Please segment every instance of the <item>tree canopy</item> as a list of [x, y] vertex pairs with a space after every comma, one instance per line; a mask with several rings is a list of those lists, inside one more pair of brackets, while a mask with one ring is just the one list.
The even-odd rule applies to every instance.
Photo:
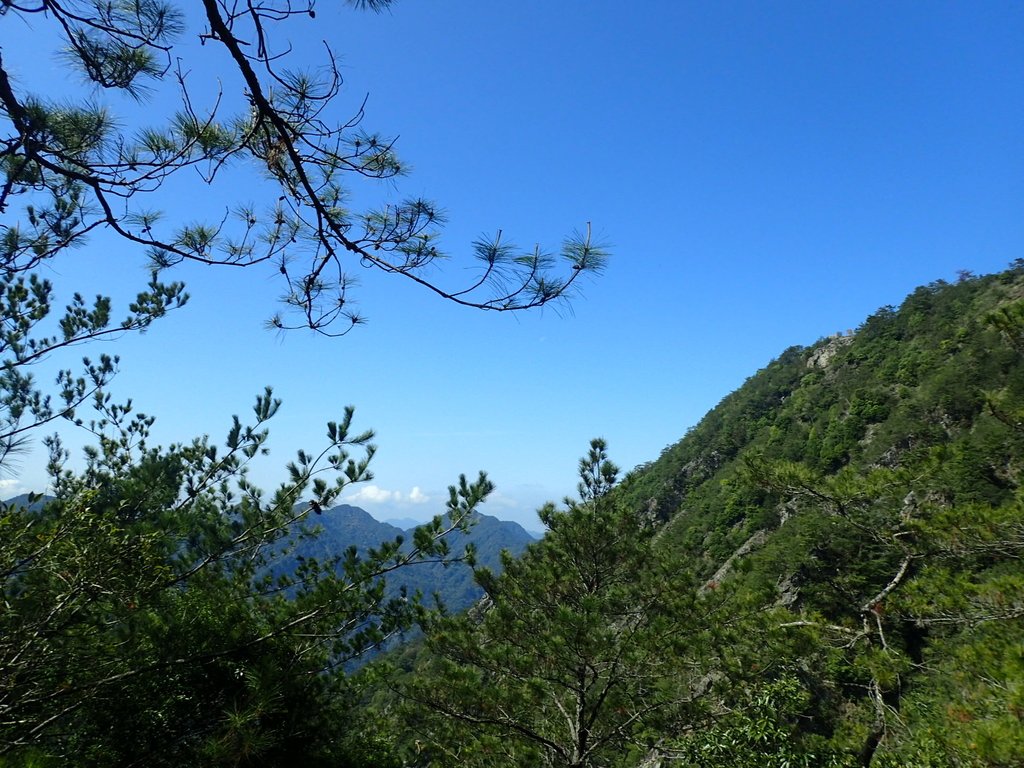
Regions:
[[577, 767], [607, 765], [627, 754], [642, 755], [654, 744], [700, 719], [701, 678], [711, 670], [715, 605], [699, 598], [693, 576], [659, 555], [653, 544], [654, 527], [638, 513], [610, 502], [608, 497], [618, 470], [607, 458], [604, 440], [597, 439], [580, 463], [580, 497], [561, 511], [550, 505], [539, 511], [548, 533], [519, 559], [507, 558], [500, 578], [483, 569], [476, 574], [487, 595], [482, 604], [465, 615], [432, 623], [427, 635], [433, 665], [407, 688], [404, 695], [442, 719], [426, 719], [422, 733], [431, 740], [419, 760], [442, 762], [457, 754], [453, 765], [527, 764]]

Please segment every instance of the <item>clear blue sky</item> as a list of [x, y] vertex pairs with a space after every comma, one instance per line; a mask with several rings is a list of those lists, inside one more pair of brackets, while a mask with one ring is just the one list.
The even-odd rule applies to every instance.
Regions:
[[[481, 314], [444, 304], [393, 277], [363, 273], [358, 300], [370, 323], [339, 341], [300, 332], [277, 336], [262, 329], [279, 289], [270, 270], [182, 269], [193, 302], [140, 338], [123, 338], [105, 349], [123, 357], [115, 393], [130, 394], [141, 409], [159, 416], [157, 435], [163, 443], [205, 432], [217, 437], [268, 383], [285, 403], [272, 428], [272, 459], [255, 473], [271, 486], [296, 448], [319, 446], [324, 422], [354, 403], [359, 424], [377, 430], [379, 447], [374, 485], [349, 498], [380, 516], [426, 516], [440, 510], [445, 487], [460, 474], [486, 469], [499, 489], [484, 511], [536, 527], [535, 507], [574, 491], [576, 462], [592, 436], [604, 436], [623, 469], [655, 458], [728, 393], [786, 348], [857, 326], [878, 307], [897, 303], [918, 284], [956, 279], [957, 270], [998, 271], [1024, 252], [1024, 5], [1014, 2], [641, 2], [523, 0], [515, 3], [439, 0], [401, 3], [378, 17], [321, 2], [315, 22], [280, 29], [304, 55], [316, 55], [322, 37], [342, 56], [348, 109], [370, 94], [365, 125], [400, 135], [399, 152], [414, 168], [396, 190], [437, 200], [450, 215], [444, 244], [455, 257], [433, 276], [456, 286], [470, 273], [460, 257], [478, 235], [501, 229], [519, 244], [557, 247], [563, 236], [589, 221], [614, 251], [610, 267], [569, 309], [514, 316]], [[53, 266], [50, 276], [62, 292], [125, 292], [141, 281], [143, 259], [128, 248], [102, 241]], [[223, 52], [194, 46], [193, 82], [213, 86]], [[38, 487], [44, 455], [40, 447], [25, 459], [17, 483]], [[33, 39], [4, 20], [4, 57]], [[248, 189], [219, 188], [221, 207]], [[62, 78], [58, 65], [25, 76]]]

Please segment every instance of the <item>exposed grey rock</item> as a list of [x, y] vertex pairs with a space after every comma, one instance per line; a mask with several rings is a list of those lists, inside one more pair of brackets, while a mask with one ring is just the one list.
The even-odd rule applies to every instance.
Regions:
[[853, 340], [853, 335], [845, 335], [837, 334], [828, 338], [821, 346], [814, 350], [808, 358], [807, 363], [807, 368], [826, 368], [837, 352]]

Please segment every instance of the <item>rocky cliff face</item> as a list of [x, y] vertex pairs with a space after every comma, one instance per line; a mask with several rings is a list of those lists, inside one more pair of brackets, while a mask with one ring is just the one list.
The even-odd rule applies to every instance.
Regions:
[[841, 335], [837, 334], [820, 343], [810, 350], [807, 359], [806, 364], [808, 368], [815, 368], [822, 369], [827, 368], [830, 362], [840, 350], [853, 341], [853, 333], [846, 335]]

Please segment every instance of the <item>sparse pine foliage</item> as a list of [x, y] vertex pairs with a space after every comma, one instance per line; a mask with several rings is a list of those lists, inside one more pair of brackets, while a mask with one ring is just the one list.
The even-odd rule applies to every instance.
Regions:
[[[157, 272], [185, 261], [224, 266], [271, 265], [284, 285], [284, 306], [269, 319], [273, 328], [304, 327], [339, 336], [364, 321], [351, 294], [355, 265], [407, 278], [445, 300], [485, 310], [516, 311], [567, 298], [581, 284], [580, 275], [602, 271], [607, 253], [586, 228], [567, 236], [558, 251], [517, 248], [502, 232], [474, 244], [467, 255], [476, 272], [467, 285], [446, 287], [426, 269], [447, 257], [439, 241], [445, 217], [438, 204], [419, 198], [395, 198], [361, 211], [349, 208], [350, 190], [403, 177], [408, 166], [397, 154], [395, 138], [365, 129], [365, 98], [349, 101], [330, 40], [324, 42], [322, 67], [307, 71], [296, 65], [289, 35], [311, 34], [306, 25], [319, 13], [338, 13], [337, 7], [318, 8], [315, 3], [203, 1], [192, 14], [164, 0], [121, 2], [62, 0], [41, 5], [7, 4], [4, 13], [39, 31], [31, 62], [18, 60], [13, 48], [0, 55], [0, 204], [7, 217], [0, 226], [0, 270], [10, 279], [87, 242], [93, 231], [108, 230], [147, 258]], [[88, 83], [77, 99], [30, 91], [15, 74], [45, 55], [47, 46]], [[197, 199], [210, 192], [210, 218], [184, 223], [162, 210], [169, 202], [162, 192], [170, 182], [191, 184]], [[192, 85], [196, 70], [221, 84], [219, 93], [204, 99]], [[240, 172], [254, 201], [224, 190]], [[390, 0], [346, 4], [377, 13], [391, 6]], [[199, 53], [180, 44], [187, 35], [199, 35]], [[178, 102], [163, 115], [151, 105]]]

